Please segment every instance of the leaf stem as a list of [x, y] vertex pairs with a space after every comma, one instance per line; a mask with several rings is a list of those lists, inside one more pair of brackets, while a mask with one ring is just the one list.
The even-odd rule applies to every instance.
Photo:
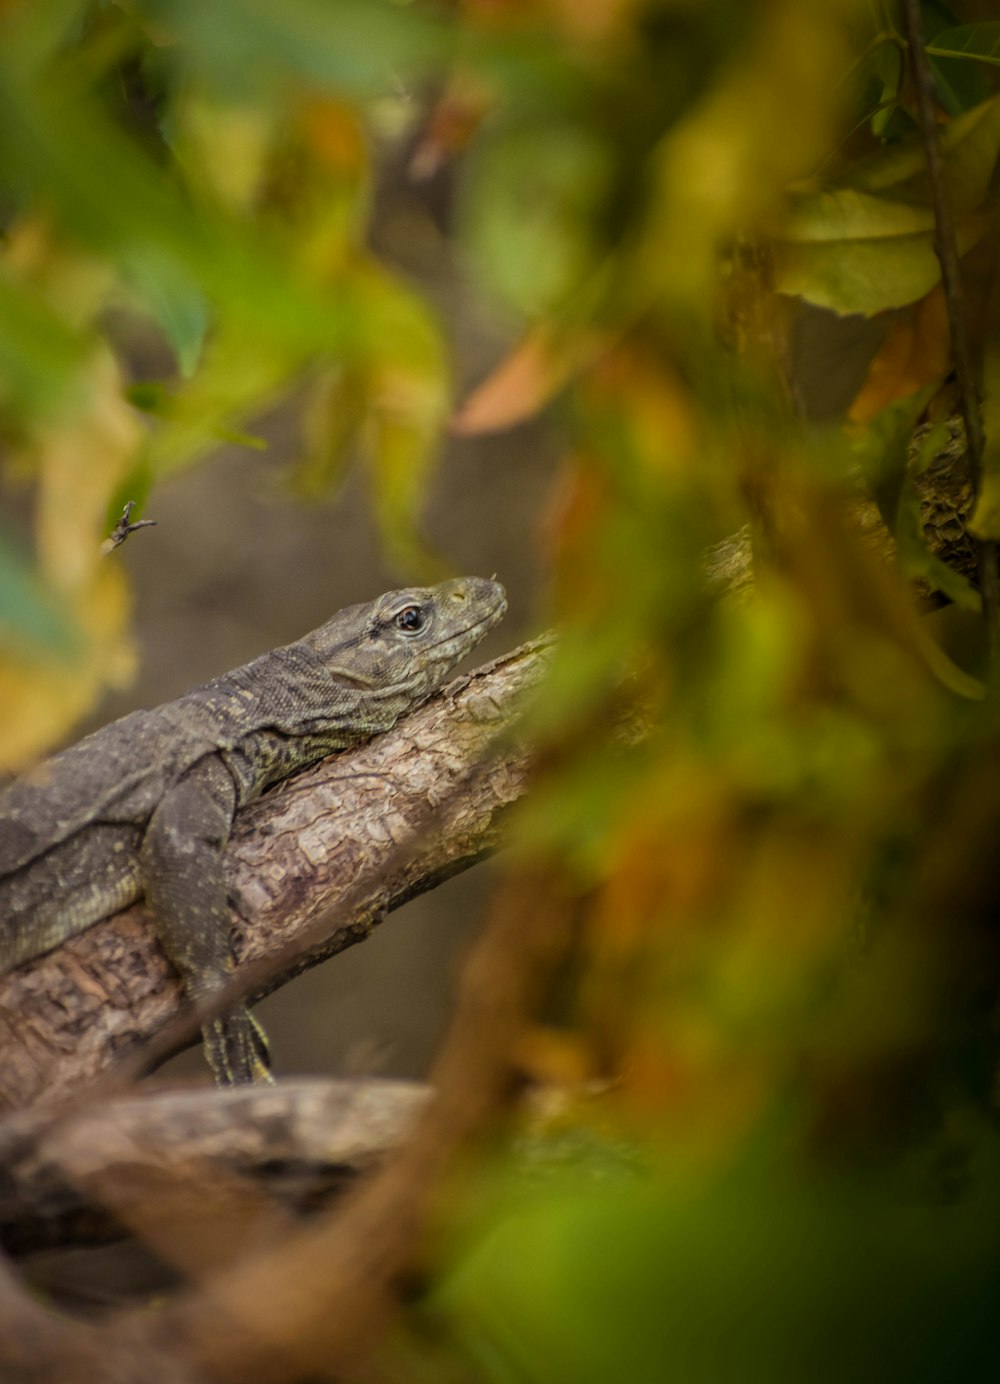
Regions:
[[[902, 0], [902, 9], [914, 82], [918, 118], [927, 161], [931, 200], [935, 222], [934, 249], [940, 265], [951, 338], [951, 352], [955, 367], [974, 489], [978, 495], [982, 478], [983, 434], [961, 281], [955, 227], [945, 182], [943, 164], [934, 111], [936, 93], [934, 80], [925, 48], [919, 0]], [[988, 686], [995, 700], [1000, 686], [1000, 572], [997, 543], [980, 541], [978, 565], [989, 660]]]

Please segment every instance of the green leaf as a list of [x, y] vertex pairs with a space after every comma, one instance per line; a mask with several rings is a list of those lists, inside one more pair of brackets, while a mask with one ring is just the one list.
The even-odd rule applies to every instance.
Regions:
[[604, 1384], [608, 1381], [711, 1381], [715, 1384], [844, 1384], [936, 1384], [940, 1380], [968, 1381], [991, 1378], [1000, 1242], [993, 1137], [984, 1135], [990, 1158], [966, 1196], [957, 1202], [919, 1200], [875, 1179], [854, 1182], [775, 1169], [738, 1169], [724, 1178], [651, 1175], [627, 1181], [613, 1175], [546, 1185], [543, 1193], [510, 1197], [467, 1247], [432, 1301], [475, 1363], [475, 1377], [507, 1384]]
[[925, 0], [921, 7], [925, 44], [938, 98], [952, 116], [968, 110], [989, 96], [991, 89], [983, 69], [975, 62], [963, 60], [964, 55], [955, 56], [937, 52], [940, 39], [956, 31], [957, 21], [953, 12], [944, 5], [932, 4]]
[[[938, 386], [931, 385], [881, 411], [866, 430], [864, 436], [855, 446], [854, 453], [886, 525], [896, 538], [898, 559], [905, 574], [925, 580], [932, 590], [941, 592], [962, 609], [979, 612], [982, 599], [965, 577], [928, 550], [923, 535], [920, 497], [913, 475], [920, 470], [926, 446], [914, 461], [909, 458], [914, 427]], [[937, 646], [924, 648], [936, 675], [953, 690], [964, 696], [982, 695], [980, 685], [957, 668]]]
[[947, 59], [928, 57], [938, 99], [951, 116], [957, 116], [969, 110], [987, 98], [989, 89], [982, 70], [972, 65], [960, 63]]
[[982, 460], [982, 472], [977, 502], [968, 524], [970, 531], [980, 538], [994, 541], [1000, 539], [1000, 346], [995, 337], [988, 342], [983, 361], [983, 392], [982, 415], [984, 440]]
[[[945, 164], [945, 182], [952, 205], [958, 213], [979, 208], [988, 196], [1000, 149], [1000, 97], [994, 97], [959, 116], [940, 131], [940, 145]], [[925, 151], [921, 136], [915, 134], [910, 140], [884, 148], [858, 163], [841, 185], [870, 193], [885, 193], [891, 190], [895, 199], [911, 201], [924, 206], [930, 206]]]
[[[905, 306], [922, 298], [940, 280], [940, 266], [933, 248], [933, 232], [904, 235], [873, 235], [866, 238], [807, 242], [784, 242], [775, 249], [775, 286], [780, 293], [798, 296], [842, 315], [857, 314], [872, 316], [887, 309]], [[990, 224], [986, 217], [969, 217], [960, 222], [956, 229], [960, 253], [974, 246]]]
[[903, 78], [903, 62], [902, 53], [897, 43], [883, 40], [872, 55], [871, 64], [877, 79], [875, 86], [874, 102], [876, 109], [871, 120], [872, 131], [878, 136], [882, 136], [889, 121], [898, 107], [898, 98]]
[[147, 254], [136, 258], [125, 268], [126, 276], [165, 334], [174, 352], [181, 375], [190, 379], [199, 362], [208, 326], [208, 309], [205, 297], [190, 274], [179, 272], [175, 263]]
[[272, 0], [212, 0], [211, 4], [192, 3], [188, 0], [139, 0], [136, 8], [171, 34], [208, 88], [232, 97], [257, 99], [262, 90], [296, 76], [321, 87], [361, 93], [383, 90], [439, 65], [448, 58], [453, 32], [430, 8], [381, 0], [285, 0], [277, 7]]
[[960, 26], [938, 33], [927, 45], [927, 52], [933, 56], [957, 59], [974, 59], [1000, 65], [1000, 21], [986, 21]]
[[934, 218], [930, 207], [882, 198], [851, 187], [840, 187], [821, 193], [801, 203], [794, 213], [784, 234], [787, 239], [799, 243], [838, 241], [866, 238], [879, 239], [933, 230]]
[[471, 164], [464, 219], [472, 251], [492, 287], [520, 312], [533, 319], [551, 313], [594, 269], [594, 255], [588, 232], [608, 185], [607, 147], [578, 126], [543, 126], [508, 129], [480, 146]]
[[0, 642], [37, 653], [41, 651], [65, 656], [73, 652], [78, 642], [73, 625], [61, 612], [28, 563], [0, 535]]
[[239, 217], [194, 206], [172, 163], [158, 164], [63, 73], [60, 81], [26, 86], [4, 71], [0, 60], [0, 160], [16, 200], [31, 201], [41, 188], [64, 233], [96, 251], [139, 287], [170, 336], [181, 359], [188, 363], [200, 348], [205, 299], [219, 315], [241, 316], [247, 352], [253, 350], [255, 334], [266, 332], [269, 350], [302, 353], [310, 349], [335, 348], [355, 329], [350, 307], [339, 310], [334, 294], [327, 299], [301, 277], [280, 244], [267, 242], [255, 225]]
[[86, 359], [91, 348], [84, 334], [75, 330], [45, 304], [38, 296], [0, 272], [0, 408], [27, 414], [46, 411], [57, 406], [77, 381], [76, 372]]
[[[776, 288], [842, 314], [871, 314], [912, 303], [927, 293], [941, 277], [933, 245], [933, 217], [927, 179], [925, 150], [919, 136], [908, 141], [885, 149], [858, 164], [846, 181], [797, 202], [788, 226], [776, 248]], [[956, 232], [960, 254], [970, 249], [992, 227], [986, 205], [1000, 156], [1000, 98], [993, 98], [952, 121], [941, 134], [947, 192], [956, 217]]]
[[923, 538], [920, 494], [911, 477], [907, 476], [901, 489], [897, 508], [895, 533], [899, 558], [903, 570], [911, 577], [923, 579], [932, 591], [940, 592], [959, 608], [978, 613], [982, 607], [981, 597], [964, 575], [948, 565], [929, 550]]
[[367, 407], [367, 388], [364, 372], [332, 365], [323, 370], [310, 388], [302, 410], [302, 452], [293, 475], [293, 486], [306, 496], [317, 498], [327, 494], [342, 478], [356, 445]]
[[906, 472], [908, 449], [914, 428], [936, 387], [931, 384], [922, 390], [883, 409], [873, 420], [854, 444], [853, 453], [886, 526], [894, 533], [898, 506]]
[[145, 413], [156, 416], [166, 412], [169, 407], [169, 394], [165, 386], [159, 381], [142, 380], [132, 383], [124, 391], [126, 400], [134, 407]]

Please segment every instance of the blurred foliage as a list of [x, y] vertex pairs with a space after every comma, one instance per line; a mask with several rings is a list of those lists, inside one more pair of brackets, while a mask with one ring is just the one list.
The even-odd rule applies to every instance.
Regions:
[[[478, 1188], [428, 1307], [427, 1329], [457, 1338], [476, 1375], [500, 1381], [985, 1377], [1000, 1270], [1000, 1217], [995, 1203], [998, 953], [990, 847], [1000, 829], [995, 710], [981, 707], [982, 644], [959, 669], [917, 615], [903, 579], [918, 576], [972, 611], [979, 593], [926, 549], [916, 478], [935, 453], [965, 464], [940, 422], [951, 408], [949, 334], [934, 250], [934, 215], [899, 22], [887, 6], [772, 4], [745, 10], [684, 6], [606, 5], [550, 15], [550, 31], [573, 62], [581, 96], [573, 134], [553, 157], [550, 133], [526, 141], [524, 124], [565, 121], [509, 90], [466, 151], [469, 242], [490, 284], [527, 318], [523, 342], [457, 414], [460, 431], [507, 426], [570, 384], [572, 446], [547, 523], [561, 647], [534, 721], [552, 762], [518, 820], [521, 850], [575, 872], [582, 900], [579, 945], [549, 1027], [527, 1033], [522, 1061], [537, 1080], [581, 1093], [557, 1124]], [[969, 321], [989, 403], [995, 392], [998, 112], [988, 75], [958, 76], [936, 59], [946, 89], [941, 138], [948, 188], [971, 278]], [[791, 295], [839, 313], [895, 313], [843, 431], [811, 426], [796, 413]], [[704, 577], [710, 546], [749, 521], [756, 555], [755, 592], [745, 601], [718, 600]], [[532, 1174], [549, 1143], [569, 1130], [641, 1151], [641, 1171], [604, 1166]], [[899, 543], [900, 571], [886, 570], [849, 528], [844, 503], [860, 470]], [[639, 705], [649, 732], [626, 750], [607, 737], [628, 704]], [[990, 36], [985, 25], [935, 52], [981, 51]], [[684, 83], [644, 84], [655, 71], [687, 74]], [[929, 439], [919, 453], [909, 444], [920, 420]], [[532, 208], [518, 225], [518, 187]]]
[[[34, 480], [36, 547], [32, 572], [18, 548], [5, 543], [1, 610], [24, 608], [19, 593], [40, 585], [67, 614], [77, 637], [48, 639], [41, 621], [29, 646], [18, 636], [19, 618], [6, 618], [0, 678], [8, 715], [0, 732], [0, 767], [18, 767], [47, 746], [93, 703], [101, 688], [129, 676], [128, 598], [120, 571], [98, 559], [99, 545], [127, 497], [143, 501], [153, 485], [227, 439], [245, 437], [246, 423], [310, 376], [315, 395], [302, 469], [310, 484], [335, 478], [357, 436], [369, 457], [386, 544], [402, 565], [430, 567], [416, 532], [420, 498], [448, 401], [446, 357], [438, 326], [409, 286], [374, 260], [364, 244], [373, 132], [365, 101], [384, 97], [391, 77], [401, 92], [450, 48], [451, 36], [440, 20], [389, 3], [334, 5], [308, 0], [282, 10], [250, 0], [214, 5], [33, 1], [0, 8], [0, 187], [5, 238], [0, 269], [0, 416], [12, 484]], [[157, 329], [177, 364], [157, 380], [130, 380], [129, 334]], [[350, 427], [336, 414], [335, 381], [350, 378]]]
[[[979, 595], [924, 548], [910, 432], [947, 413], [947, 329], [905, 43], [894, 6], [851, 0], [469, 0], [451, 7], [335, 0], [132, 0], [126, 4], [12, 0], [0, 9], [0, 156], [6, 229], [0, 283], [0, 400], [12, 471], [37, 485], [34, 564], [9, 542], [0, 551], [5, 759], [18, 763], [52, 739], [127, 662], [127, 594], [97, 545], [122, 503], [208, 451], [292, 388], [305, 390], [301, 487], [315, 493], [338, 480], [356, 438], [364, 442], [387, 543], [410, 565], [423, 560], [414, 520], [449, 395], [445, 348], [432, 313], [365, 245], [373, 166], [388, 105], [421, 98], [411, 166], [416, 176], [451, 166], [458, 188], [458, 244], [490, 301], [523, 325], [522, 341], [455, 415], [460, 433], [509, 426], [559, 397], [568, 453], [542, 530], [561, 640], [552, 676], [532, 717], [548, 765], [515, 828], [521, 852], [575, 878], [582, 924], [557, 1011], [525, 1036], [523, 1063], [543, 1083], [578, 1086], [556, 1131], [503, 1147], [497, 1170], [470, 1175], [430, 1278], [411, 1368], [499, 1381], [985, 1377], [1000, 1264], [996, 1195], [998, 947], [993, 859], [1000, 821], [995, 700], [982, 698], [983, 640], [957, 668], [915, 608], [906, 579], [919, 574], [972, 611]], [[1000, 534], [1000, 374], [996, 204], [1000, 101], [993, 93], [997, 27], [924, 6], [941, 98], [942, 150], [971, 284], [969, 322], [982, 372], [988, 465], [975, 517], [983, 536]], [[897, 312], [853, 408], [850, 432], [799, 417], [790, 343], [796, 296], [841, 314]], [[753, 595], [728, 601], [706, 581], [706, 551], [749, 524], [757, 560]], [[860, 471], [899, 540], [899, 570], [872, 556], [844, 517]], [[127, 323], [156, 323], [177, 364], [159, 380], [129, 380]], [[599, 1154], [538, 1179], [539, 1148], [568, 1127]], [[626, 749], [609, 734], [626, 708], [647, 730]]]
[[980, 1378], [981, 1363], [992, 1355], [991, 1317], [996, 1278], [997, 1169], [994, 1150], [960, 1205], [909, 1200], [885, 1181], [816, 1183], [754, 1167], [735, 1170], [717, 1185], [681, 1178], [562, 1177], [555, 1187], [535, 1188], [507, 1198], [435, 1298], [435, 1310], [458, 1319], [466, 1351], [489, 1378], [546, 1380], [546, 1384], [600, 1384], [609, 1379], [710, 1378], [714, 1380], [925, 1381]]

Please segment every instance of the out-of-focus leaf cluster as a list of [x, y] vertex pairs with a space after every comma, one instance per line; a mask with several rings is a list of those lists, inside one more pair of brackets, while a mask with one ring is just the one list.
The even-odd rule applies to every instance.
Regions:
[[[907, 585], [917, 575], [974, 611], [978, 594], [925, 549], [910, 433], [923, 413], [932, 438], [948, 366], [928, 189], [895, 11], [850, 0], [585, 0], [471, 0], [453, 10], [341, 0], [137, 0], [123, 7], [33, 1], [4, 10], [0, 139], [8, 229], [0, 291], [5, 426], [39, 485], [37, 575], [12, 556], [0, 608], [17, 672], [73, 658], [105, 680], [123, 643], [123, 591], [96, 556], [101, 530], [126, 497], [193, 459], [295, 382], [307, 381], [305, 489], [335, 480], [355, 437], [368, 440], [387, 535], [406, 554], [430, 449], [448, 405], [444, 353], [432, 315], [364, 246], [373, 107], [401, 81], [433, 77], [437, 94], [413, 163], [425, 172], [457, 159], [460, 251], [485, 291], [524, 327], [521, 343], [457, 414], [458, 432], [510, 426], [558, 395], [572, 440], [542, 528], [561, 640], [533, 719], [544, 767], [515, 828], [520, 850], [577, 885], [581, 929], [553, 1014], [525, 1036], [522, 1064], [545, 1084], [580, 1083], [552, 1137], [580, 1132], [587, 1155], [564, 1169], [545, 1163], [546, 1131], [499, 1155], [498, 1192], [485, 1177], [433, 1274], [428, 1322], [475, 1376], [493, 1380], [911, 1378], [975, 1377], [1000, 1273], [1000, 1230], [995, 1213], [998, 952], [992, 862], [1000, 816], [995, 725], [974, 668], [958, 668], [930, 634]], [[979, 276], [988, 469], [976, 519], [995, 534], [997, 377], [994, 208], [1000, 117], [987, 81], [957, 75], [994, 51], [988, 25], [966, 31], [928, 4], [946, 96], [941, 140], [963, 248]], [[852, 435], [798, 417], [789, 321], [798, 297], [845, 315], [901, 310], [852, 409]], [[131, 384], [142, 425], [125, 402], [113, 328], [135, 314], [157, 322], [177, 357], [177, 376]], [[747, 526], [756, 557], [753, 593], [721, 598], [706, 555]], [[898, 568], [869, 550], [845, 515], [861, 475], [898, 540]], [[24, 744], [52, 735], [53, 712]]]
[[797, 1380], [922, 1381], [981, 1378], [996, 1279], [996, 1163], [983, 1160], [975, 1191], [959, 1205], [909, 1201], [882, 1178], [860, 1184], [834, 1179], [819, 1187], [794, 1173], [781, 1177], [759, 1166], [734, 1172], [718, 1186], [696, 1177], [565, 1177], [556, 1185], [510, 1193], [438, 1297], [437, 1308], [459, 1317], [465, 1351], [487, 1378], [545, 1380], [547, 1384], [599, 1384], [611, 1377], [635, 1380], [708, 1377], [722, 1381]]
[[[244, 436], [247, 422], [307, 378], [313, 396], [304, 437], [303, 477], [311, 489], [334, 481], [357, 441], [368, 452], [385, 540], [403, 566], [428, 566], [417, 535], [421, 494], [448, 400], [446, 357], [435, 321], [411, 288], [372, 258], [365, 245], [373, 106], [399, 93], [446, 56], [452, 38], [441, 20], [416, 7], [302, 0], [281, 10], [249, 0], [211, 5], [44, 0], [6, 6], [0, 20], [0, 190], [4, 240], [0, 257], [0, 417], [12, 485], [34, 482], [35, 553], [8, 535], [4, 543], [0, 666], [5, 708], [0, 764], [14, 768], [46, 746], [129, 668], [128, 595], [121, 573], [99, 557], [100, 544], [126, 498], [143, 502], [152, 484], [228, 439]], [[130, 340], [154, 329], [172, 354], [155, 379], [132, 379]]]
[[[518, 820], [521, 850], [577, 879], [582, 929], [548, 1028], [527, 1033], [523, 1063], [545, 1082], [582, 1081], [554, 1134], [580, 1129], [642, 1149], [641, 1171], [597, 1157], [538, 1181], [545, 1133], [476, 1208], [432, 1306], [491, 1380], [936, 1378], [949, 1360], [960, 1378], [976, 1378], [989, 1349], [992, 1294], [1000, 1281], [1000, 1232], [990, 1181], [997, 1156], [995, 1008], [1000, 969], [991, 858], [1000, 820], [995, 732], [976, 667], [959, 668], [935, 641], [906, 584], [915, 576], [974, 611], [978, 592], [927, 549], [916, 479], [934, 452], [966, 464], [947, 428], [949, 349], [923, 149], [899, 71], [899, 126], [888, 134], [851, 83], [858, 55], [885, 44], [867, 6], [773, 2], [712, 27], [681, 6], [597, 6], [606, 26], [597, 45], [563, 16], [550, 18], [549, 41], [569, 53], [583, 99], [554, 98], [547, 118], [563, 137], [527, 139], [523, 126], [546, 121], [512, 86], [468, 160], [471, 246], [528, 325], [521, 346], [458, 414], [460, 430], [505, 426], [563, 390], [574, 438], [546, 524], [561, 642], [533, 725], [548, 747], [547, 769]], [[904, 309], [876, 357], [846, 430], [809, 426], [796, 414], [790, 321], [796, 297], [845, 314]], [[987, 87], [942, 123], [943, 156], [966, 262], [988, 283], [994, 254], [998, 103]], [[757, 559], [753, 594], [721, 600], [706, 568], [712, 545], [747, 523]], [[895, 568], [872, 551], [846, 517], [859, 480], [875, 495], [899, 548]], [[1000, 326], [988, 309], [973, 330], [982, 353]], [[645, 85], [653, 72], [680, 72], [677, 84]], [[910, 444], [923, 417], [924, 451]]]

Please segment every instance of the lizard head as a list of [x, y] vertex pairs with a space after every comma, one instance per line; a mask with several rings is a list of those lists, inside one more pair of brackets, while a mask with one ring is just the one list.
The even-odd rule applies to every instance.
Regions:
[[500, 582], [474, 577], [461, 577], [423, 588], [408, 588], [384, 594], [371, 603], [344, 609], [304, 640], [326, 662], [333, 677], [362, 689], [398, 693], [410, 704], [440, 688], [453, 667], [480, 642], [489, 629], [501, 619], [507, 608], [506, 592]]

